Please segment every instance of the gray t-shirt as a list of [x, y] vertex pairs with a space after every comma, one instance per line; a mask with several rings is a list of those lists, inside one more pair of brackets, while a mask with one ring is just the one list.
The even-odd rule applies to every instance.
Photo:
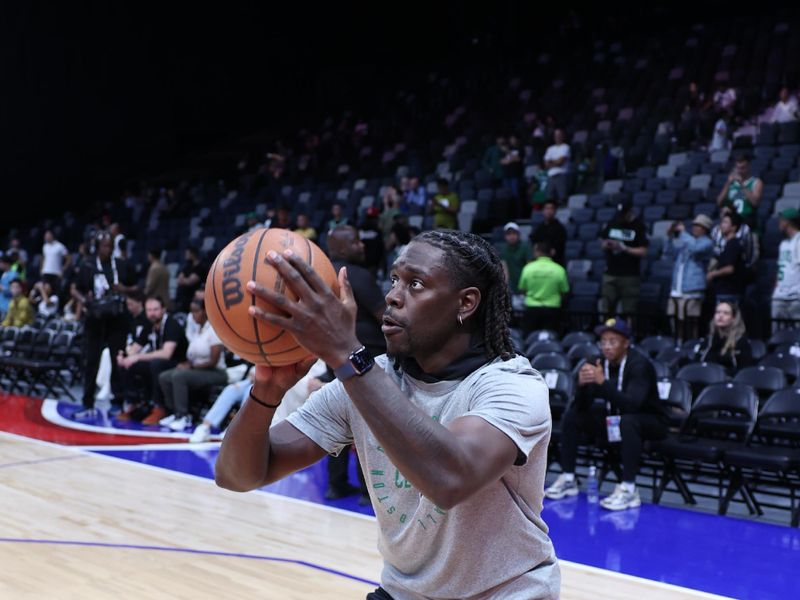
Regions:
[[500, 479], [446, 512], [415, 490], [388, 458], [339, 381], [333, 381], [312, 395], [303, 407], [288, 417], [289, 422], [330, 454], [338, 454], [345, 445], [355, 443], [379, 523], [379, 549], [384, 559], [382, 585], [396, 600], [441, 599], [480, 600], [494, 599], [515, 600], [559, 598], [560, 574], [554, 549], [541, 515], [548, 443], [551, 430], [548, 390], [542, 378], [524, 357], [488, 363], [462, 380], [425, 383], [395, 371], [385, 355], [376, 360], [414, 404], [444, 425], [464, 415], [478, 416], [510, 437], [527, 459], [524, 465], [510, 467]]

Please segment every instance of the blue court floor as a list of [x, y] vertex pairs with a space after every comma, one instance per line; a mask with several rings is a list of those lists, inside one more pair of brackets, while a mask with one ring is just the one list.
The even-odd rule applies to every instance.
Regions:
[[[612, 513], [588, 502], [582, 493], [578, 497], [546, 502], [543, 515], [550, 528], [557, 552], [562, 559], [609, 570], [735, 598], [762, 600], [800, 598], [800, 530], [782, 526], [667, 507], [644, 504], [638, 509]], [[215, 445], [208, 444], [193, 448], [184, 446], [168, 449], [95, 449], [98, 453], [213, 479], [213, 467], [218, 452]], [[322, 498], [328, 483], [324, 461], [264, 489], [269, 492], [372, 515], [371, 507], [358, 507], [357, 497], [328, 502]], [[354, 464], [351, 464], [351, 483], [357, 483]]]

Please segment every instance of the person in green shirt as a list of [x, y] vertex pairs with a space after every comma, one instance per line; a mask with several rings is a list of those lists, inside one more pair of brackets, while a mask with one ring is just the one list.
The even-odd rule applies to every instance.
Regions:
[[717, 197], [717, 205], [721, 206], [726, 200], [732, 202], [736, 211], [752, 229], [756, 228], [757, 209], [762, 197], [764, 184], [760, 178], [751, 175], [749, 171], [749, 158], [745, 153], [736, 157], [734, 169]]
[[521, 240], [519, 225], [513, 222], [509, 222], [504, 227], [505, 244], [501, 248], [500, 255], [508, 283], [510, 292], [513, 294], [518, 291], [517, 285], [524, 267], [531, 260], [532, 254], [531, 247], [528, 241]]
[[534, 260], [523, 268], [519, 281], [519, 289], [525, 293], [525, 309], [523, 327], [524, 335], [538, 329], [556, 329], [561, 317], [562, 296], [568, 292], [570, 288], [565, 269], [552, 259], [552, 249], [549, 242], [541, 241], [534, 246]]
[[449, 190], [449, 180], [440, 177], [437, 181], [438, 192], [434, 197], [432, 201], [432, 208], [434, 219], [434, 228], [457, 229], [457, 215], [459, 211], [460, 202], [457, 194]]

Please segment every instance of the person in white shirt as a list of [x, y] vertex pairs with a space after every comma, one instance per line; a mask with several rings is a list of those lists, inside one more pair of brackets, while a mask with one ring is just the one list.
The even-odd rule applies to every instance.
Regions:
[[[775, 286], [772, 297], [772, 308], [773, 330], [777, 329], [776, 325], [785, 325], [779, 321], [800, 321], [800, 213], [797, 209], [789, 208], [780, 213], [779, 228], [786, 238], [780, 242], [778, 257], [778, 268]], [[796, 322], [789, 325], [795, 326]]]
[[203, 299], [194, 298], [190, 303], [191, 318], [200, 328], [190, 342], [186, 354], [187, 360], [181, 363], [175, 368], [162, 372], [159, 376], [159, 383], [164, 395], [165, 405], [169, 414], [159, 421], [159, 425], [169, 428], [174, 431], [182, 431], [192, 425], [192, 418], [189, 412], [189, 392], [197, 390], [209, 390], [215, 386], [225, 385], [227, 381], [223, 346], [208, 320]]
[[120, 227], [118, 223], [112, 223], [109, 227], [109, 232], [112, 237], [113, 243], [113, 258], [119, 259], [126, 258], [124, 242], [126, 239], [125, 235], [121, 233]]
[[772, 123], [784, 123], [800, 120], [800, 113], [798, 109], [797, 97], [790, 95], [788, 88], [784, 86], [779, 93], [779, 100], [773, 109], [772, 118]]
[[53, 288], [49, 282], [42, 280], [35, 284], [29, 295], [29, 299], [32, 304], [36, 306], [37, 314], [42, 317], [48, 319], [57, 315], [59, 311], [59, 297], [53, 293]]
[[728, 135], [728, 127], [724, 116], [721, 116], [715, 123], [713, 134], [708, 150], [709, 153], [722, 150], [730, 150], [731, 146], [731, 142]]
[[548, 179], [547, 183], [548, 197], [558, 201], [566, 201], [568, 194], [568, 175], [570, 155], [570, 146], [564, 142], [564, 132], [560, 129], [556, 129], [554, 133], [554, 144], [547, 148], [544, 157], [544, 166], [547, 170]]
[[71, 262], [71, 257], [67, 249], [62, 243], [56, 240], [52, 230], [47, 230], [44, 234], [44, 243], [42, 249], [42, 253], [43, 257], [41, 271], [42, 280], [47, 281], [57, 293], [60, 289], [61, 281], [64, 272], [69, 266]]

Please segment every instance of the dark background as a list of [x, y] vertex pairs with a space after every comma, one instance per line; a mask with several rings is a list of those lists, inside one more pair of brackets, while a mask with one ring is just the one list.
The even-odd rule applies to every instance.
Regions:
[[484, 3], [466, 8], [460, 3], [392, 3], [386, 4], [227, 2], [206, 6], [194, 3], [97, 2], [81, 3], [45, 2], [0, 5], [0, 76], [3, 84], [0, 96], [0, 180], [4, 191], [2, 228], [25, 225], [30, 219], [69, 208], [75, 211], [95, 201], [119, 197], [124, 185], [175, 167], [191, 153], [221, 145], [238, 136], [262, 130], [296, 129], [297, 122], [319, 122], [328, 111], [370, 103], [370, 94], [385, 84], [426, 73], [430, 65], [479, 61], [512, 61], [525, 65], [555, 36], [569, 41], [569, 23], [576, 18], [606, 36], [613, 32], [621, 37], [634, 30], [659, 32], [678, 22], [712, 19], [731, 7], [717, 1], [688, 9], [638, 5], [573, 9], [530, 2]]

